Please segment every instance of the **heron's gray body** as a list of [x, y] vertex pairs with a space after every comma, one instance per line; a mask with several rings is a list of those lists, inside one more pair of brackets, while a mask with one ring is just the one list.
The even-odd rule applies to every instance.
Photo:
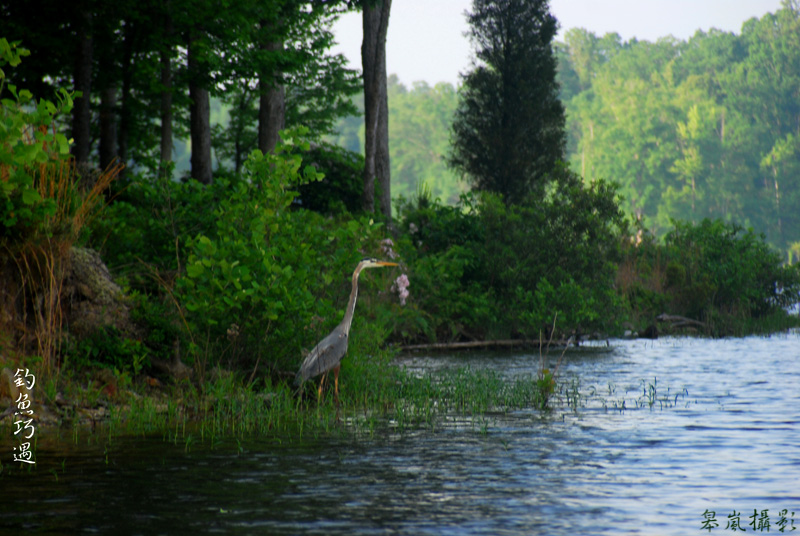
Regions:
[[296, 377], [295, 382], [297, 384], [327, 372], [333, 368], [339, 363], [346, 352], [348, 343], [348, 333], [344, 325], [340, 324], [337, 328], [316, 345], [308, 354], [304, 360]]

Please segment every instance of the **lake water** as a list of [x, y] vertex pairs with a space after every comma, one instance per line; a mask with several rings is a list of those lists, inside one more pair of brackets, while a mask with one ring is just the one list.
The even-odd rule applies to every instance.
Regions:
[[[251, 440], [186, 448], [156, 439], [120, 439], [109, 447], [39, 446], [37, 471], [0, 477], [0, 534], [392, 534], [583, 535], [728, 533], [735, 522], [747, 533], [800, 529], [800, 335], [796, 333], [769, 337], [719, 340], [670, 338], [653, 341], [621, 341], [568, 351], [558, 375], [571, 392], [581, 394], [577, 404], [556, 400], [551, 411], [523, 410], [470, 419], [454, 415], [436, 427], [396, 432], [389, 427], [373, 435], [342, 434], [299, 441]], [[493, 368], [505, 375], [533, 374], [540, 359], [537, 353], [468, 353], [449, 356], [417, 356], [401, 359], [402, 364], [421, 373], [430, 368], [464, 366]], [[2, 458], [4, 466], [12, 463], [10, 445]]]

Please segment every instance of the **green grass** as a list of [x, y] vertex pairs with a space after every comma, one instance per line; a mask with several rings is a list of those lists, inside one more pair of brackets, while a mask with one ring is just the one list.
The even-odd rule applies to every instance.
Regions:
[[476, 417], [492, 412], [501, 412], [524, 408], [542, 408], [546, 406], [546, 397], [541, 391], [538, 378], [532, 376], [507, 380], [495, 372], [463, 368], [415, 376], [396, 366], [389, 366], [365, 375], [358, 375], [358, 367], [340, 376], [340, 401], [335, 405], [332, 390], [326, 387], [321, 400], [317, 400], [315, 383], [306, 386], [307, 396], [297, 397], [291, 388], [283, 384], [266, 389], [247, 386], [232, 374], [221, 374], [201, 389], [189, 384], [174, 386], [164, 392], [147, 395], [129, 395], [127, 400], [111, 407], [108, 419], [92, 431], [72, 420], [71, 436], [74, 442], [82, 441], [87, 433], [95, 434], [98, 430], [109, 439], [122, 436], [142, 436], [161, 435], [165, 441], [184, 444], [187, 449], [196, 443], [213, 442], [229, 438], [272, 437], [290, 439], [333, 433], [372, 433], [383, 428], [406, 429], [420, 427], [436, 428], [445, 419], [454, 415]]
[[621, 412], [643, 409], [663, 411], [691, 405], [688, 389], [684, 387], [678, 390], [674, 390], [669, 386], [660, 385], [656, 377], [652, 381], [641, 379], [639, 391], [627, 391], [623, 393], [610, 381], [605, 389], [599, 389], [594, 386], [581, 390], [580, 381], [576, 379], [567, 384], [561, 384], [559, 392], [566, 404], [575, 411], [588, 407], [601, 408], [607, 412], [611, 410]]

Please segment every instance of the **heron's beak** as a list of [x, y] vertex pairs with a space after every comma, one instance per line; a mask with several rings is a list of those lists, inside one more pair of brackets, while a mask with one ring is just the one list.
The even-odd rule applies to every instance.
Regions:
[[377, 261], [376, 264], [380, 266], [399, 266], [399, 264], [397, 263], [381, 261]]

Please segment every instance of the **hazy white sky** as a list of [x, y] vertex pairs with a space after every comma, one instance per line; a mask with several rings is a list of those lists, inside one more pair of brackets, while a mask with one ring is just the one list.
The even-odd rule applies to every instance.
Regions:
[[[742, 23], [752, 17], [760, 17], [769, 12], [776, 12], [781, 6], [781, 0], [550, 0], [551, 10], [560, 23], [559, 39], [567, 28], [583, 27], [599, 36], [616, 31], [625, 41], [634, 38], [651, 41], [669, 35], [686, 40], [699, 29], [706, 31], [713, 28], [740, 33]], [[410, 85], [415, 81], [425, 81], [432, 85], [442, 81], [458, 84], [458, 72], [463, 72], [469, 67], [470, 45], [464, 33], [467, 29], [464, 13], [471, 8], [472, 0], [393, 0], [387, 43], [387, 74], [397, 74], [403, 84]], [[333, 27], [338, 44], [332, 51], [344, 53], [354, 67], [360, 68], [360, 49], [362, 34], [361, 13], [351, 13], [341, 18]]]

